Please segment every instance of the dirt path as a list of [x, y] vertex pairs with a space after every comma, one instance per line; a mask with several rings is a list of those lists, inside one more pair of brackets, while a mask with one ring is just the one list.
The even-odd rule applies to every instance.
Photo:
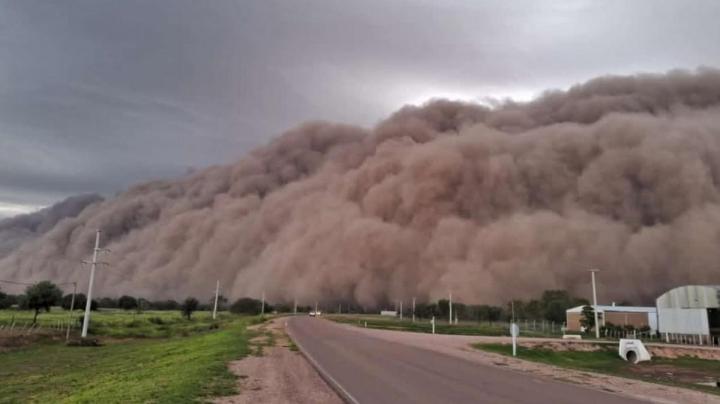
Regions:
[[229, 364], [230, 371], [238, 376], [238, 395], [219, 398], [212, 402], [223, 404], [260, 403], [274, 404], [297, 403], [341, 404], [342, 400], [337, 395], [324, 381], [291, 342], [286, 335], [284, 328], [286, 319], [278, 318], [255, 327], [254, 331], [259, 332], [259, 336], [251, 340], [252, 354]]
[[[563, 368], [512, 358], [497, 354], [483, 351], [472, 348], [469, 344], [484, 342], [497, 342], [508, 338], [429, 334], [361, 328], [343, 323], [342, 327], [347, 327], [361, 333], [365, 333], [377, 338], [409, 345], [475, 361], [533, 374], [538, 376], [547, 377], [567, 382], [580, 384], [611, 392], [618, 392], [632, 397], [657, 403], [720, 403], [720, 397], [702, 392], [607, 375]], [[527, 338], [528, 341], [543, 342], [543, 339]]]

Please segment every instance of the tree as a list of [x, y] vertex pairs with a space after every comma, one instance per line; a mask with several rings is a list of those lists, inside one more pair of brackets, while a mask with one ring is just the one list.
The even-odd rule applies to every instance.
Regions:
[[99, 300], [99, 307], [104, 308], [116, 308], [118, 307], [118, 303], [117, 299], [110, 298], [108, 297], [104, 297]]
[[181, 311], [183, 315], [187, 317], [189, 321], [193, 312], [196, 311], [199, 305], [199, 301], [195, 298], [193, 297], [189, 297], [182, 303], [181, 307]]
[[437, 303], [424, 303], [420, 302], [416, 304], [416, 317], [421, 318], [430, 318], [433, 316], [439, 317], [440, 312]]
[[[75, 296], [74, 306], [74, 310], [84, 310], [86, 303], [87, 299], [86, 295], [78, 292]], [[62, 297], [61, 306], [64, 310], [69, 310], [72, 302], [72, 294], [68, 294]], [[98, 302], [95, 300], [91, 300], [91, 310], [95, 311], [98, 307]]]
[[62, 292], [54, 283], [47, 281], [43, 281], [31, 286], [26, 289], [27, 302], [28, 308], [35, 311], [33, 320], [33, 324], [36, 323], [39, 312], [44, 309], [48, 313], [52, 306], [60, 303], [62, 296]]
[[543, 293], [540, 301], [543, 313], [543, 317], [547, 320], [561, 323], [565, 321], [567, 309], [581, 305], [587, 305], [588, 301], [584, 299], [573, 297], [565, 290], [546, 290]]
[[137, 301], [137, 309], [138, 313], [142, 312], [142, 311], [150, 308], [151, 306], [151, 302], [144, 298], [138, 298]]
[[550, 321], [558, 323], [563, 323], [566, 319], [566, 310], [573, 306], [569, 306], [567, 302], [555, 300], [549, 302], [547, 306], [544, 309], [544, 318]]
[[534, 299], [527, 302], [520, 300], [514, 300], [508, 303], [505, 308], [506, 312], [506, 317], [509, 319], [512, 315], [512, 307], [514, 302], [514, 309], [515, 319], [541, 319], [542, 317], [543, 307], [541, 301]]
[[502, 313], [502, 308], [494, 306], [484, 305], [479, 305], [474, 307], [475, 316], [478, 321], [497, 321], [501, 319]]
[[535, 299], [531, 299], [528, 303], [524, 305], [525, 318], [532, 319], [543, 319], [543, 306], [541, 302]]
[[11, 305], [11, 301], [9, 298], [9, 296], [0, 290], [0, 309], [6, 309], [10, 307]]
[[449, 318], [449, 300], [447, 299], [440, 299], [436, 304], [436, 310], [435, 314], [438, 318], [439, 317], [446, 319]]
[[595, 325], [594, 313], [593, 306], [585, 305], [582, 309], [580, 324], [585, 328], [585, 332], [589, 332], [593, 329]]
[[27, 295], [23, 294], [16, 296], [16, 300], [18, 307], [18, 309], [23, 310], [29, 310], [28, 304], [28, 300]]
[[230, 308], [230, 312], [237, 314], [248, 314], [255, 315], [260, 314], [262, 302], [259, 300], [246, 297], [236, 300]]
[[[228, 300], [227, 298], [222, 295], [218, 295], [217, 306], [217, 310], [220, 311], [225, 310]], [[213, 295], [209, 300], [209, 309], [212, 310], [214, 306], [215, 302], [215, 296]]]
[[137, 300], [133, 297], [125, 295], [122, 295], [118, 300], [118, 307], [124, 310], [131, 310], [137, 308], [138, 306]]
[[177, 301], [173, 300], [166, 300], [164, 301], [156, 301], [151, 303], [152, 308], [153, 308], [157, 310], [178, 310], [180, 306], [180, 305]]

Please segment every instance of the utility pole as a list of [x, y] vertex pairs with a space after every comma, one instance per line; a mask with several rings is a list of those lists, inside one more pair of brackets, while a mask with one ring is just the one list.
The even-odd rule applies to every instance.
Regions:
[[71, 300], [70, 310], [68, 324], [66, 334], [66, 342], [69, 340], [70, 330], [72, 323], [72, 314], [74, 309], [74, 305], [75, 297], [77, 289], [77, 282], [73, 282], [73, 292]]
[[214, 321], [216, 318], [217, 308], [218, 304], [219, 290], [219, 280], [217, 280], [216, 285], [215, 297], [214, 302], [213, 314], [212, 317]]
[[453, 324], [452, 309], [452, 292], [449, 292], [449, 324], [451, 325]]
[[415, 322], [415, 297], [413, 297], [412, 300], [412, 322]]
[[263, 290], [262, 295], [261, 312], [261, 316], [264, 316], [265, 306], [265, 293]]
[[315, 314], [317, 317], [318, 309], [318, 303], [316, 300], [315, 307]]
[[403, 302], [401, 299], [400, 304], [400, 321], [404, 320], [403, 319]]
[[297, 315], [297, 300], [295, 297], [294, 302], [294, 307], [293, 314], [296, 315]]
[[97, 258], [99, 250], [99, 246], [100, 236], [101, 231], [99, 229], [96, 231], [96, 235], [95, 246], [93, 252], [93, 258], [91, 266], [91, 270], [89, 282], [88, 291], [85, 310], [85, 314], [82, 331], [81, 337], [86, 339], [89, 324], [91, 307], [92, 295], [92, 290], [94, 279], [95, 271], [97, 264]]
[[593, 306], [594, 304], [593, 310], [594, 314], [595, 330], [596, 338], [599, 339], [600, 337], [600, 332], [599, 330], [600, 326], [598, 320], [598, 316], [597, 295], [596, 290], [595, 273], [599, 271], [598, 269], [590, 269], [592, 282], [593, 296]]

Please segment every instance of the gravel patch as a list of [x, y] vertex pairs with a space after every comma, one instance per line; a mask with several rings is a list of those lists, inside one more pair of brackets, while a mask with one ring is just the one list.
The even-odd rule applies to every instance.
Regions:
[[[344, 403], [299, 352], [294, 349], [284, 330], [285, 319], [278, 318], [261, 325], [256, 329], [261, 332], [261, 336], [254, 338], [252, 342], [256, 347], [255, 354], [230, 363], [229, 368], [238, 378], [238, 389], [240, 393], [236, 395], [216, 399], [212, 402], [225, 404], [258, 403], [276, 404], [297, 403], [340, 404]], [[273, 334], [271, 339], [268, 334]]]

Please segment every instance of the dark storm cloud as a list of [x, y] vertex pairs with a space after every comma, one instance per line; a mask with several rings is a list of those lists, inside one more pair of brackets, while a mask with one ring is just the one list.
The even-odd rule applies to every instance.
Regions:
[[437, 96], [481, 99], [487, 96], [529, 96], [547, 87], [561, 87], [605, 73], [627, 73], [720, 64], [720, 27], [714, 20], [720, 10], [717, 2], [542, 2], [397, 2], [151, 1], [0, 1], [0, 217], [27, 207], [45, 205], [69, 195], [86, 192], [112, 194], [136, 181], [179, 175], [191, 167], [230, 162], [301, 120], [326, 119], [368, 125], [403, 104]]
[[[677, 284], [710, 284], [717, 282], [720, 235], [720, 70], [705, 68], [691, 71], [598, 78], [564, 91], [551, 92], [527, 104], [507, 103], [491, 108], [477, 104], [437, 100], [418, 107], [404, 107], [373, 128], [322, 122], [303, 123], [232, 164], [213, 166], [174, 180], [143, 183], [116, 197], [84, 207], [78, 200], [48, 216], [38, 214], [0, 224], [0, 244], [18, 245], [18, 235], [27, 239], [0, 261], [0, 278], [26, 282], [47, 279], [62, 282], [87, 279], [87, 272], [77, 264], [91, 252], [97, 228], [102, 230], [102, 245], [113, 252], [105, 257], [112, 266], [100, 272], [94, 283], [100, 296], [129, 294], [157, 298], [204, 295], [219, 281], [226, 297], [266, 295], [270, 301], [335, 303], [352, 301], [370, 307], [412, 297], [431, 302], [452, 292], [459, 301], [496, 304], [558, 288], [587, 297], [587, 267], [603, 268], [600, 298], [604, 301], [631, 299], [644, 303]], [[77, 217], [57, 220], [76, 211]]]

